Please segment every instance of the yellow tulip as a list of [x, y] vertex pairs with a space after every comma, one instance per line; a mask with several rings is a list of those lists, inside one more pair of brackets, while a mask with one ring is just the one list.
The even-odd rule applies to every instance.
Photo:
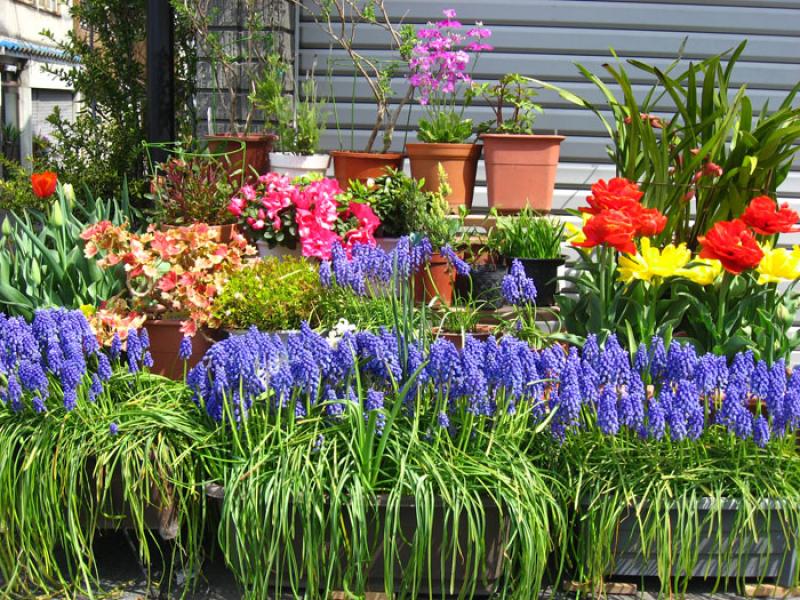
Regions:
[[634, 255], [624, 255], [620, 257], [618, 266], [619, 280], [625, 283], [629, 283], [634, 280], [650, 281], [654, 278], [667, 278], [675, 275], [691, 260], [691, 253], [683, 243], [677, 246], [670, 244], [666, 246], [661, 250], [652, 246], [649, 238], [642, 238], [640, 242], [640, 251]]
[[691, 267], [679, 270], [676, 275], [690, 280], [702, 286], [710, 285], [715, 282], [722, 272], [722, 266], [721, 262], [715, 259], [711, 259], [693, 258]]
[[796, 247], [793, 251], [783, 248], [772, 249], [768, 247], [764, 247], [764, 255], [756, 270], [759, 274], [758, 283], [762, 285], [769, 283], [777, 283], [787, 280], [795, 280], [800, 278], [800, 250]]
[[92, 305], [84, 304], [79, 307], [79, 310], [83, 313], [85, 317], [89, 318], [93, 316], [96, 312], [96, 308]]
[[568, 222], [565, 223], [565, 229], [568, 234], [566, 242], [570, 244], [579, 243], [583, 243], [586, 239], [583, 228], [592, 215], [587, 213], [582, 213], [582, 223], [580, 227], [572, 223]]

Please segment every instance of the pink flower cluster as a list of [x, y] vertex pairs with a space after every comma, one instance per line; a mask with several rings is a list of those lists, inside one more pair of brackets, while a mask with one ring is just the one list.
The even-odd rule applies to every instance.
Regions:
[[420, 104], [428, 105], [436, 94], [448, 95], [455, 93], [460, 83], [470, 84], [472, 80], [467, 68], [470, 61], [470, 55], [493, 50], [492, 46], [482, 41], [491, 36], [491, 31], [478, 23], [464, 34], [454, 30], [464, 27], [456, 18], [456, 10], [446, 8], [443, 12], [445, 18], [435, 23], [431, 23], [417, 32], [417, 41], [409, 61], [410, 76], [409, 83], [420, 91]]
[[231, 199], [228, 210], [240, 219], [254, 239], [262, 239], [271, 245], [294, 247], [299, 242], [304, 256], [329, 260], [334, 243], [340, 242], [348, 252], [356, 243], [375, 244], [374, 234], [381, 222], [368, 205], [355, 203], [342, 207], [337, 199], [343, 192], [335, 179], [324, 178], [302, 183], [294, 183], [286, 176], [271, 172], [261, 176], [255, 185], [246, 185]]

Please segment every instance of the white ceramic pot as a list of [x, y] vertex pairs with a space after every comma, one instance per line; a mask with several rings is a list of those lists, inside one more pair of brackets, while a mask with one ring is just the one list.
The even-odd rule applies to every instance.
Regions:
[[325, 175], [327, 171], [330, 161], [330, 156], [326, 154], [303, 155], [279, 152], [271, 152], [269, 155], [271, 171], [276, 172], [294, 178], [300, 176], [315, 174]]
[[296, 248], [292, 249], [278, 245], [272, 248], [264, 241], [257, 241], [256, 244], [260, 258], [275, 257], [281, 258], [289, 256], [298, 258], [302, 257], [302, 252], [299, 243]]

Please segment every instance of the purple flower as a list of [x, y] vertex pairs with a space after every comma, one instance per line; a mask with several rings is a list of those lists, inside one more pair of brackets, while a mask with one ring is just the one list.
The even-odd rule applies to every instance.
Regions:
[[652, 439], [659, 440], [663, 439], [666, 431], [666, 420], [665, 413], [660, 401], [656, 399], [651, 399], [648, 408], [648, 414], [647, 433]]
[[437, 422], [439, 426], [444, 429], [449, 428], [450, 424], [450, 419], [445, 411], [440, 411], [437, 416]]
[[332, 285], [332, 279], [333, 277], [332, 272], [331, 261], [325, 260], [320, 263], [319, 272], [319, 277], [321, 285], [325, 288], [330, 288]]
[[109, 425], [109, 431], [110, 435], [115, 436], [119, 433], [119, 427], [117, 423], [112, 421]]
[[537, 291], [533, 280], [526, 275], [523, 265], [518, 259], [514, 259], [511, 266], [508, 274], [504, 276], [501, 286], [501, 290], [504, 300], [509, 304], [515, 306], [522, 306], [535, 303], [537, 295]]
[[184, 336], [180, 342], [179, 351], [179, 358], [183, 361], [187, 361], [191, 358], [193, 351], [192, 339], [188, 336]]
[[753, 425], [753, 438], [755, 443], [761, 448], [765, 448], [770, 439], [770, 430], [768, 420], [762, 415], [754, 418]]
[[471, 266], [458, 256], [449, 244], [440, 248], [440, 253], [455, 269], [458, 274], [464, 276], [469, 275], [471, 271]]
[[615, 435], [619, 430], [619, 420], [617, 408], [618, 393], [612, 386], [606, 386], [600, 394], [597, 411], [597, 421], [601, 431], [607, 435]]

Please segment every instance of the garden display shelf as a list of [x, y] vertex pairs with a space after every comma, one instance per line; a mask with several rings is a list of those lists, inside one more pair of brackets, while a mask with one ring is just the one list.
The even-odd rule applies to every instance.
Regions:
[[[791, 523], [782, 523], [779, 514], [781, 507], [779, 502], [764, 500], [761, 505], [763, 512], [750, 515], [739, 515], [740, 504], [734, 499], [722, 499], [719, 514], [714, 516], [717, 501], [711, 498], [700, 498], [697, 507], [697, 514], [687, 516], [699, 525], [694, 548], [684, 548], [679, 539], [680, 533], [676, 533], [677, 550], [673, 551], [676, 556], [692, 552], [698, 553], [696, 563], [691, 573], [683, 573], [674, 568], [672, 575], [678, 577], [714, 578], [717, 573], [721, 578], [772, 580], [780, 586], [790, 588], [794, 581], [794, 574], [798, 567], [797, 540], [800, 533], [791, 530]], [[613, 546], [609, 553], [613, 556], [608, 572], [609, 577], [659, 577], [657, 558], [659, 549], [651, 546], [643, 552], [641, 526], [633, 509], [627, 508], [619, 522]], [[749, 529], [752, 535], [732, 537], [736, 518], [751, 518], [752, 523]], [[677, 532], [678, 510], [670, 510], [670, 527]]]
[[[434, 510], [431, 528], [431, 538], [432, 558], [428, 575], [423, 577], [419, 594], [457, 594], [465, 583], [464, 573], [469, 570], [466, 531], [469, 524], [464, 516], [459, 523], [459, 550], [456, 556], [446, 555], [443, 569], [442, 553], [448, 551], [444, 547], [447, 543], [445, 531], [444, 500], [437, 498], [434, 502]], [[491, 597], [498, 591], [497, 586], [503, 571], [505, 558], [503, 550], [508, 537], [508, 528], [498, 507], [487, 497], [483, 497], [485, 525], [484, 533], [485, 557], [482, 577], [472, 597]], [[385, 590], [385, 561], [382, 534], [386, 523], [388, 499], [387, 494], [378, 494], [373, 508], [374, 514], [371, 526], [366, 536], [374, 545], [374, 551], [366, 574], [368, 591], [381, 592]], [[392, 542], [396, 547], [397, 559], [393, 567], [395, 590], [402, 589], [403, 569], [413, 561], [412, 549], [407, 541], [413, 539], [418, 529], [417, 507], [412, 497], [401, 499], [396, 517], [399, 524], [400, 537]], [[206, 495], [212, 502], [216, 502], [222, 512], [225, 499], [225, 488], [217, 484], [209, 484], [206, 488]], [[298, 564], [302, 564], [303, 544], [302, 525], [298, 520], [294, 529], [297, 533], [293, 542], [293, 549]], [[234, 549], [227, 557], [229, 561], [239, 561], [239, 556], [236, 547], [236, 532], [232, 531], [230, 537], [235, 541], [231, 544]], [[347, 568], [347, 558], [342, 554], [343, 571]], [[352, 537], [353, 532], [345, 531], [344, 538]], [[301, 587], [305, 589], [305, 580], [301, 580]]]

